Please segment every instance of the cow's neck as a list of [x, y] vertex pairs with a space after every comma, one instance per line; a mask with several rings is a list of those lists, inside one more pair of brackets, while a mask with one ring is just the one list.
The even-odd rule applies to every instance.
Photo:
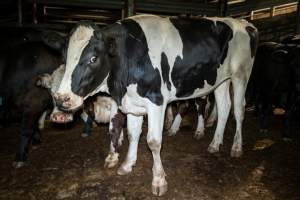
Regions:
[[100, 85], [92, 92], [87, 95], [84, 99], [88, 99], [87, 98], [96, 94], [100, 92], [101, 92], [105, 93], [110, 94], [109, 91], [107, 82], [109, 75], [110, 74], [108, 74]]
[[128, 71], [127, 64], [125, 64], [122, 60], [122, 59], [118, 58], [117, 60], [113, 60], [116, 62], [112, 62], [111, 70], [108, 77], [107, 82], [108, 92], [116, 102], [119, 105], [121, 105], [121, 100], [124, 95], [125, 95], [126, 91], [126, 87], [128, 80]]

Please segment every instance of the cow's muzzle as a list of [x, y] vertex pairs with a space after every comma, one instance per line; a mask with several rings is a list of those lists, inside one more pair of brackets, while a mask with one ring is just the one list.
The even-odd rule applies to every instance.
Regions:
[[73, 114], [71, 113], [67, 113], [60, 111], [56, 111], [58, 112], [53, 112], [50, 116], [50, 120], [55, 123], [59, 123], [61, 124], [68, 123], [72, 121], [73, 121]]
[[60, 110], [67, 112], [74, 112], [78, 110], [83, 104], [83, 98], [79, 96], [78, 95], [65, 93], [66, 94], [56, 93], [53, 95], [56, 103], [56, 105], [59, 109]]

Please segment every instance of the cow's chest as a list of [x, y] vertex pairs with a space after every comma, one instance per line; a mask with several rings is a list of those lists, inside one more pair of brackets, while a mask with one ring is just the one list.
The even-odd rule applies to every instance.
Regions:
[[149, 100], [146, 98], [140, 96], [137, 91], [137, 84], [132, 84], [127, 87], [127, 91], [123, 97], [121, 102], [121, 106], [119, 107], [123, 113], [129, 114], [140, 115], [145, 115], [146, 113], [147, 101], [149, 104]]

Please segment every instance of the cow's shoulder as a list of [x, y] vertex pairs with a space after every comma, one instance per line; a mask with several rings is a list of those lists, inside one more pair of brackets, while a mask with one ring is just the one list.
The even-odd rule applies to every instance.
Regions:
[[137, 85], [137, 93], [142, 97], [147, 98], [155, 104], [160, 105], [163, 103], [163, 98], [160, 90], [161, 86], [161, 78], [159, 69], [154, 67], [149, 56], [149, 52], [151, 48], [147, 41], [145, 32], [149, 33], [143, 30], [141, 23], [139, 23], [137, 19], [131, 18], [127, 18], [116, 23], [114, 26], [119, 26], [119, 30], [123, 34], [118, 34], [117, 41], [118, 57], [110, 59], [111, 63], [118, 63], [117, 66], [112, 66], [112, 69], [108, 79], [109, 89], [111, 94], [119, 105], [121, 100], [125, 94], [128, 86], [135, 84]]

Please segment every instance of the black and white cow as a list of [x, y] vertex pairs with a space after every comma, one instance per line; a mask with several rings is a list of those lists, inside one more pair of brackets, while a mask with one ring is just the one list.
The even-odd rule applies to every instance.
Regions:
[[217, 152], [223, 139], [223, 134], [231, 105], [229, 90], [230, 82], [233, 86], [234, 96], [234, 112], [236, 120], [236, 132], [231, 152], [231, 156], [240, 156], [242, 152], [242, 124], [244, 116], [244, 96], [247, 84], [251, 71], [258, 40], [256, 28], [245, 20], [237, 20], [230, 18], [205, 18], [199, 19], [177, 18], [164, 18], [152, 15], [138, 15], [115, 23], [101, 30], [91, 24], [80, 24], [74, 28], [70, 35], [67, 52], [66, 65], [66, 71], [58, 91], [55, 95], [55, 99], [60, 109], [68, 111], [74, 111], [80, 108], [83, 104], [84, 99], [100, 91], [109, 93], [116, 102], [122, 112], [127, 113], [127, 124], [129, 143], [127, 157], [118, 170], [118, 174], [123, 175], [130, 173], [134, 164], [136, 163], [138, 142], [142, 129], [143, 115], [148, 114], [148, 128], [147, 141], [153, 156], [153, 169], [152, 192], [157, 195], [162, 195], [168, 190], [160, 155], [163, 124], [167, 104], [173, 101], [189, 99], [204, 96], [214, 91], [216, 100], [218, 115], [218, 122], [214, 138], [209, 147], [211, 152]]

